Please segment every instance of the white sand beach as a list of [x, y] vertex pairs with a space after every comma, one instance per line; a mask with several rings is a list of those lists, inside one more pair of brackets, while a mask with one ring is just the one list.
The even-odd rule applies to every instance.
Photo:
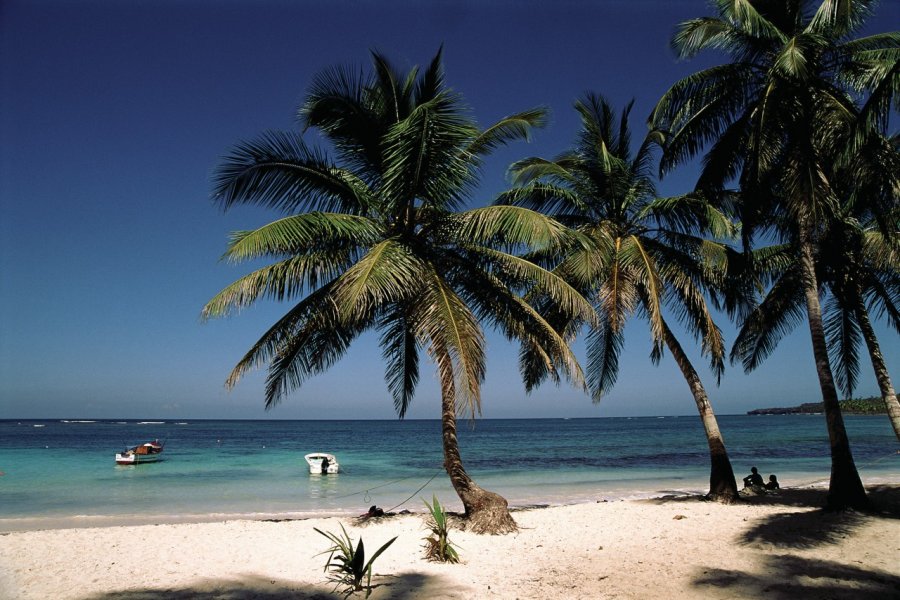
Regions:
[[7, 533], [0, 536], [0, 597], [7, 599], [294, 598], [339, 599], [322, 571], [326, 556], [316, 556], [330, 545], [314, 528], [337, 532], [342, 521], [355, 541], [361, 534], [370, 552], [395, 535], [398, 539], [376, 562], [371, 599], [570, 598], [900, 598], [900, 486], [869, 490], [879, 512], [826, 513], [817, 508], [825, 492], [820, 489], [789, 490], [729, 507], [692, 498], [603, 502], [517, 511], [518, 534], [485, 537], [453, 529], [450, 539], [458, 545], [462, 564], [432, 564], [423, 559], [422, 538], [426, 535], [421, 514], [401, 515], [357, 525], [349, 519], [316, 519], [285, 521], [238, 521], [63, 529]]

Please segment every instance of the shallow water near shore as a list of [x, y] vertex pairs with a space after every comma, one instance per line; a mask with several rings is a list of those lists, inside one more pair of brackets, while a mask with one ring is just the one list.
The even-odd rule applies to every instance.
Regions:
[[[362, 513], [372, 504], [387, 509], [421, 511], [422, 499], [436, 494], [453, 511], [461, 508], [442, 468], [439, 421], [144, 421], [8, 420], [0, 422], [0, 531], [66, 526], [252, 518], [291, 518]], [[697, 416], [623, 418], [498, 420], [460, 422], [460, 445], [467, 470], [481, 486], [501, 493], [515, 506], [636, 498], [683, 493], [705, 493], [708, 482], [708, 449]], [[827, 433], [822, 415], [720, 416], [719, 421], [738, 480], [755, 464], [764, 476], [776, 472], [783, 486], [827, 485], [830, 467]], [[887, 416], [846, 416], [846, 422], [856, 462], [865, 484], [900, 483], [900, 453]], [[157, 438], [166, 442], [163, 462], [133, 466], [115, 466], [114, 454], [127, 446]], [[303, 455], [316, 450], [336, 454], [343, 470], [336, 476], [309, 475]]]

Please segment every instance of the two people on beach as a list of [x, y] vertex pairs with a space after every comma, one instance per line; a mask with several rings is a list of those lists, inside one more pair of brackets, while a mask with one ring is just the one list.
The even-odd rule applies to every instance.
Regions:
[[768, 482], [764, 482], [763, 478], [758, 472], [757, 467], [752, 466], [750, 475], [743, 478], [745, 488], [756, 492], [763, 493], [780, 489], [780, 485], [775, 474], [770, 474]]

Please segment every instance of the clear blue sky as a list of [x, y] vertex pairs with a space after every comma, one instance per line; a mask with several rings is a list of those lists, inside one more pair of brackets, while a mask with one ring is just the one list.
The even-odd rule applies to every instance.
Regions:
[[[231, 367], [287, 306], [267, 303], [228, 319], [201, 324], [198, 313], [207, 300], [246, 270], [218, 262], [230, 231], [256, 227], [276, 216], [245, 207], [223, 215], [209, 200], [211, 171], [232, 144], [266, 130], [294, 128], [296, 109], [314, 73], [334, 64], [368, 65], [368, 49], [379, 48], [400, 65], [425, 64], [443, 43], [448, 84], [464, 94], [481, 124], [538, 104], [552, 108], [552, 122], [530, 145], [520, 144], [494, 155], [473, 205], [484, 205], [505, 185], [504, 170], [510, 161], [530, 155], [551, 156], [568, 147], [578, 128], [571, 102], [588, 89], [606, 94], [618, 108], [635, 96], [634, 127], [640, 131], [653, 103], [671, 83], [713, 59], [677, 62], [667, 45], [676, 23], [709, 12], [704, 0], [518, 1], [391, 1], [185, 0], [123, 1], [5, 0], [0, 6], [0, 405], [0, 418], [113, 417], [204, 418], [394, 418], [374, 336], [361, 338], [342, 361], [269, 413], [262, 408], [263, 374], [249, 377], [230, 393], [222, 385]], [[492, 334], [483, 397], [484, 417], [665, 415], [696, 413], [688, 389], [668, 356], [658, 368], [650, 364], [648, 331], [637, 322], [629, 327], [618, 385], [598, 407], [572, 388], [548, 386], [527, 397], [517, 374], [516, 348]], [[719, 389], [686, 335], [684, 341], [704, 377], [718, 414], [740, 413], [752, 408], [818, 400], [818, 386], [806, 330], [800, 327], [752, 376], [730, 367]], [[421, 387], [409, 413], [412, 418], [439, 418], [438, 390], [431, 364], [423, 363]], [[882, 326], [879, 331], [890, 371], [900, 379], [900, 342]], [[882, 2], [872, 26], [879, 31], [900, 25], [900, 2]], [[663, 181], [663, 193], [687, 191], [696, 173], [688, 167]], [[858, 395], [877, 394], [870, 363], [863, 357]], [[722, 319], [730, 343], [735, 330]]]

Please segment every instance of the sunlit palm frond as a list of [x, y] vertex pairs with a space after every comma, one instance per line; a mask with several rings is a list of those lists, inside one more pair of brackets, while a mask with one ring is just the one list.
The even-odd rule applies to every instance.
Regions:
[[466, 211], [454, 216], [457, 227], [451, 232], [458, 243], [497, 244], [507, 247], [527, 247], [535, 250], [560, 248], [568, 244], [578, 241], [578, 235], [555, 220], [540, 213], [520, 206], [502, 205], [495, 205]]
[[531, 294], [546, 296], [551, 299], [554, 308], [582, 322], [593, 323], [596, 319], [593, 307], [582, 295], [565, 280], [553, 272], [542, 268], [523, 258], [496, 250], [482, 247], [471, 247], [467, 249], [472, 253], [486, 258], [498, 270], [506, 271], [516, 278], [531, 283]]
[[336, 303], [336, 309], [341, 318], [350, 321], [357, 320], [363, 315], [369, 314], [382, 306], [403, 301], [416, 293], [422, 285], [423, 272], [426, 267], [406, 246], [395, 239], [389, 238], [371, 247], [367, 253], [335, 280], [332, 300]]
[[750, 0], [713, 0], [720, 14], [735, 27], [743, 31], [753, 38], [783, 43], [787, 40], [785, 34], [775, 24], [765, 17], [761, 10], [757, 8], [757, 3]]
[[340, 274], [350, 262], [347, 255], [331, 251], [329, 252], [290, 257], [280, 262], [262, 267], [230, 284], [210, 300], [202, 309], [201, 318], [205, 320], [229, 315], [253, 304], [262, 298], [280, 301], [292, 300], [302, 295], [305, 291], [317, 288], [321, 283], [329, 281]]
[[407, 118], [394, 125], [384, 137], [384, 161], [385, 169], [382, 192], [394, 213], [418, 200], [431, 207], [452, 210], [458, 207], [467, 193], [473, 180], [472, 157], [462, 150], [477, 134], [477, 130], [468, 118], [460, 114], [457, 97], [444, 93], [427, 103], [417, 106]]
[[329, 248], [366, 247], [372, 245], [384, 236], [384, 230], [378, 223], [367, 217], [337, 213], [312, 212], [285, 217], [252, 231], [234, 232], [223, 259], [233, 262], [237, 262], [268, 257], [290, 256]]
[[[467, 411], [473, 416], [480, 413], [480, 386], [484, 379], [485, 361], [484, 336], [475, 316], [461, 299], [435, 271], [423, 275], [429, 277], [422, 293], [417, 299], [415, 314], [419, 337], [427, 341], [432, 358], [439, 362], [439, 368], [452, 370], [452, 379], [457, 411]], [[450, 375], [443, 371], [440, 376], [444, 379]], [[440, 363], [449, 359], [449, 363]]]
[[872, 15], [876, 0], [821, 0], [821, 3], [807, 26], [807, 31], [833, 38], [843, 37], [857, 29]]

